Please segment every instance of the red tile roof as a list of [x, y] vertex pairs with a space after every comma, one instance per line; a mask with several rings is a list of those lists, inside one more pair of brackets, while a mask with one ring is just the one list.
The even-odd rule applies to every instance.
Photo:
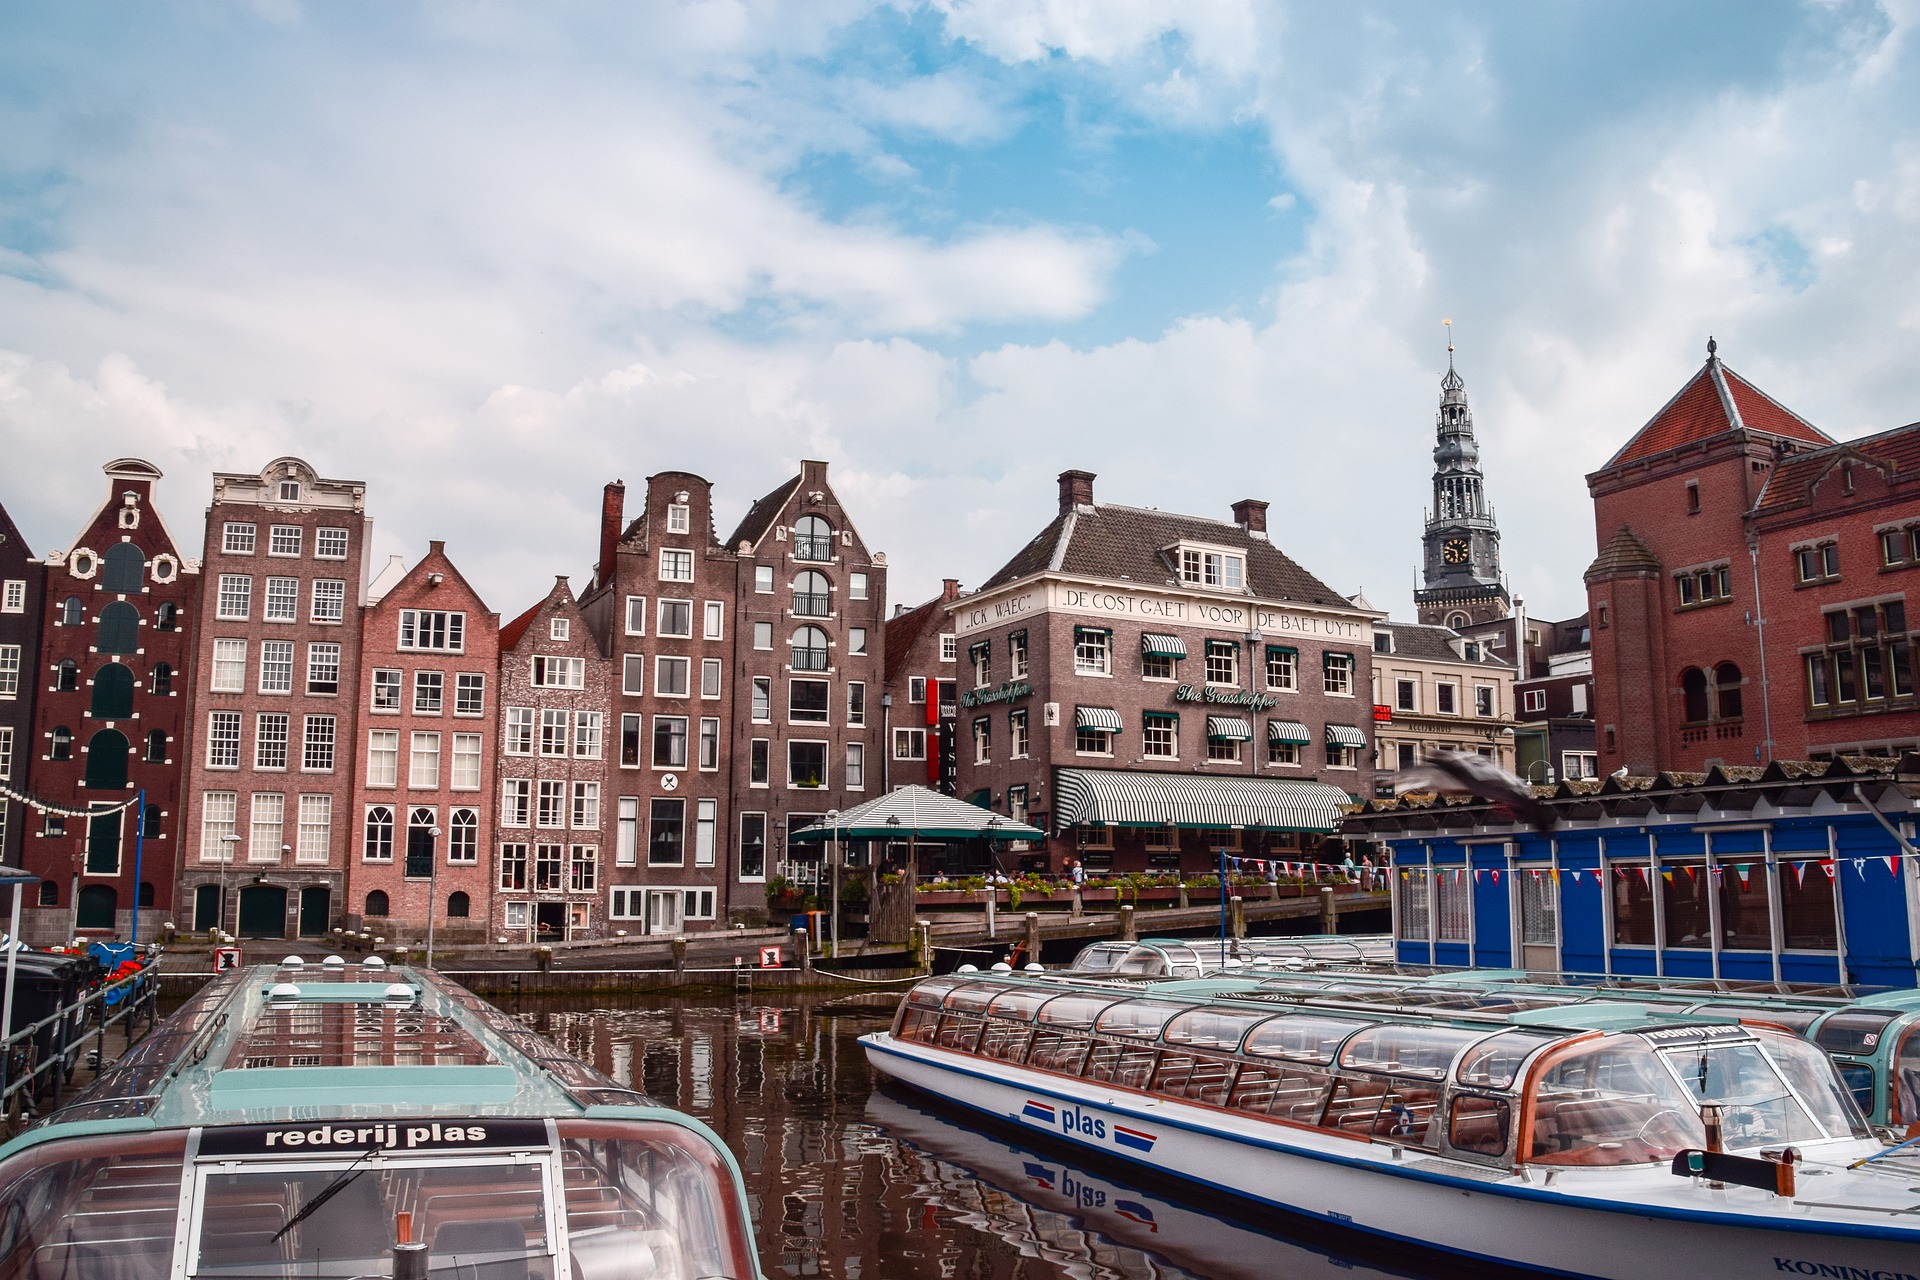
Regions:
[[500, 647], [502, 651], [511, 650], [517, 645], [533, 620], [546, 605], [547, 600], [543, 599], [532, 606], [505, 626], [500, 633]]
[[1652, 419], [1648, 421], [1608, 463], [1608, 468], [1639, 460], [1711, 438], [1738, 427], [1818, 445], [1832, 444], [1831, 439], [1712, 357]]
[[1809, 500], [1811, 488], [1828, 469], [1846, 455], [1856, 455], [1884, 465], [1892, 472], [1895, 483], [1906, 484], [1920, 471], [1920, 422], [1824, 449], [1785, 458], [1775, 467], [1755, 506], [1756, 514], [1800, 504]]

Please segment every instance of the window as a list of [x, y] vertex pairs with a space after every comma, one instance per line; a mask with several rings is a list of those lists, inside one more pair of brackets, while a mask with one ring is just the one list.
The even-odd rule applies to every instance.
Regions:
[[529, 850], [525, 843], [502, 843], [500, 854], [500, 865], [499, 888], [506, 891], [524, 891], [527, 887], [528, 856]]
[[991, 721], [989, 717], [978, 717], [972, 721], [972, 733], [975, 764], [986, 764], [991, 762]]
[[1830, 580], [1839, 576], [1839, 560], [1837, 543], [1798, 548], [1794, 551], [1798, 580], [1802, 583]]
[[894, 728], [893, 733], [894, 743], [893, 753], [896, 760], [926, 760], [926, 730], [918, 728]]
[[222, 549], [225, 554], [250, 555], [254, 553], [256, 542], [256, 526], [251, 523], [239, 523], [229, 522], [224, 524]]
[[[703, 799], [696, 802], [694, 866], [711, 867], [715, 865], [717, 841], [717, 800]], [[711, 916], [711, 891], [704, 891], [708, 902], [704, 914]], [[687, 897], [691, 907], [694, 895], [690, 892]], [[690, 910], [685, 914], [696, 914]]]
[[371, 707], [374, 712], [398, 712], [401, 708], [403, 674], [399, 669], [375, 668], [373, 672]]
[[846, 749], [846, 760], [844, 778], [844, 786], [850, 790], [864, 790], [865, 745], [860, 743], [848, 743]]
[[[295, 647], [293, 641], [262, 641], [259, 692], [266, 693], [288, 694], [292, 691]], [[222, 642], [216, 641], [216, 651], [218, 647]], [[216, 652], [216, 668], [218, 667], [218, 656]]]
[[1239, 646], [1231, 641], [1207, 640], [1205, 644], [1206, 681], [1211, 684], [1238, 685], [1237, 658]]
[[603, 713], [598, 711], [582, 711], [574, 713], [574, 754], [577, 758], [600, 759], [602, 753]]
[[1145, 756], [1160, 758], [1178, 758], [1178, 716], [1167, 713], [1146, 713], [1143, 719], [1144, 731], [1143, 748]]
[[1493, 717], [1497, 715], [1495, 689], [1489, 686], [1475, 686], [1475, 714], [1480, 717]]
[[315, 557], [321, 559], [346, 559], [348, 552], [349, 533], [347, 529], [334, 527], [322, 527], [316, 530]]
[[848, 575], [848, 588], [849, 598], [853, 600], [867, 600], [869, 596], [869, 584], [868, 575], [863, 572], [855, 572]]
[[287, 713], [263, 713], [256, 716], [256, 749], [255, 770], [283, 770], [287, 767], [290, 718]]
[[510, 827], [526, 827], [530, 824], [532, 787], [529, 779], [508, 779], [503, 782], [501, 819], [502, 825]]
[[648, 847], [648, 866], [681, 866], [684, 861], [684, 820], [685, 802], [680, 799], [654, 798], [650, 803]]
[[[241, 714], [236, 712], [217, 711], [210, 713], [207, 764], [209, 768], [238, 768], [241, 730]], [[55, 754], [54, 759], [68, 758]], [[61, 730], [55, 729], [56, 739]]]
[[689, 600], [663, 599], [657, 601], [658, 614], [657, 625], [657, 636], [669, 638], [692, 638], [693, 603]]
[[71, 627], [83, 625], [85, 620], [84, 607], [82, 601], [77, 597], [68, 597], [60, 607], [58, 625]]
[[572, 783], [571, 824], [574, 829], [598, 829], [600, 825], [600, 783], [587, 781], [576, 781]]
[[706, 699], [719, 699], [722, 691], [722, 663], [720, 659], [702, 659], [701, 672], [701, 698]]
[[24, 580], [6, 580], [0, 587], [0, 613], [18, 614], [24, 612], [26, 584]]
[[[55, 726], [50, 733], [49, 759], [57, 761], [65, 761], [72, 759], [72, 732], [67, 726]], [[237, 767], [237, 751], [238, 713], [213, 713], [217, 715], [232, 715], [234, 719], [233, 732], [235, 736], [235, 755], [234, 764], [227, 767]], [[210, 764], [213, 750], [210, 743]]]
[[720, 640], [724, 638], [724, 604], [719, 601], [707, 601], [704, 607], [703, 638], [709, 640]]
[[564, 846], [557, 844], [538, 844], [534, 850], [534, 879], [533, 888], [537, 891], [557, 891], [563, 888], [564, 860]]
[[941, 662], [953, 662], [957, 660], [957, 637], [950, 633], [939, 634], [939, 657]]
[[[150, 691], [157, 696], [170, 696], [173, 670], [169, 664], [163, 662], [156, 664], [152, 671]], [[4, 679], [6, 664], [5, 647], [0, 646], [0, 692], [4, 692]], [[290, 687], [291, 676], [289, 670], [288, 679]], [[291, 650], [289, 649], [289, 667]]]
[[775, 589], [774, 570], [772, 566], [764, 565], [756, 565], [754, 571], [754, 592], [762, 594], [772, 594]]
[[622, 692], [627, 695], [640, 696], [645, 694], [645, 654], [631, 653], [624, 655], [622, 671]]
[[694, 577], [693, 552], [686, 550], [663, 549], [660, 553], [659, 568], [659, 576], [662, 581], [683, 582], [692, 582]]
[[626, 634], [644, 636], [647, 629], [646, 625], [648, 615], [647, 598], [643, 596], [628, 596], [626, 600]]
[[1525, 712], [1534, 713], [1544, 711], [1546, 704], [1546, 694], [1544, 689], [1530, 689], [1522, 691], [1522, 707]]
[[300, 769], [309, 773], [332, 773], [334, 769], [334, 747], [339, 724], [331, 716], [306, 716], [305, 733], [301, 733]]
[[826, 773], [827, 743], [818, 741], [790, 741], [788, 745], [789, 764], [788, 783], [791, 788], [824, 788], [827, 782]]
[[629, 867], [637, 865], [639, 814], [639, 799], [634, 797], [622, 797], [617, 802], [616, 866]]
[[215, 639], [213, 647], [213, 662], [210, 688], [212, 692], [243, 692], [245, 687], [246, 641], [237, 639]]
[[1300, 765], [1300, 746], [1298, 742], [1281, 740], [1273, 737], [1270, 732], [1267, 751], [1268, 765], [1296, 767]]
[[404, 650], [464, 652], [464, 612], [402, 610], [400, 616], [398, 647]]
[[227, 620], [248, 620], [250, 616], [252, 579], [248, 575], [221, 574], [219, 580], [216, 607], [216, 617]]
[[1430, 930], [1429, 870], [1424, 867], [1402, 868], [1398, 881], [1399, 909], [1397, 914], [1401, 939], [1411, 941], [1428, 941]]
[[1111, 632], [1104, 629], [1081, 627], [1075, 627], [1074, 665], [1076, 674], [1093, 675], [1111, 675]]
[[262, 618], [266, 621], [278, 621], [293, 622], [298, 620], [298, 606], [299, 582], [298, 578], [278, 577], [267, 577]]
[[552, 780], [542, 780], [537, 783], [537, 804], [535, 814], [535, 825], [542, 828], [564, 828], [566, 824], [566, 795], [567, 785], [564, 781]]
[[773, 649], [773, 625], [769, 622], [754, 622], [752, 632], [754, 649], [764, 651]]
[[621, 718], [619, 749], [619, 761], [622, 768], [636, 768], [640, 766], [641, 739], [643, 731], [643, 717], [637, 714], [623, 714]]
[[376, 730], [369, 731], [368, 746], [367, 785], [378, 787], [397, 787], [397, 768], [399, 744], [399, 732], [395, 730]]
[[590, 845], [573, 845], [569, 850], [568, 887], [571, 892], [597, 892], [597, 869], [598, 847]]
[[302, 530], [299, 526], [273, 525], [270, 532], [269, 554], [275, 556], [299, 556], [302, 548]]
[[674, 534], [685, 534], [690, 532], [690, 507], [683, 503], [674, 503], [667, 506], [667, 532]]
[[1183, 548], [1179, 551], [1180, 574], [1182, 582], [1237, 591], [1242, 585], [1242, 557], [1223, 553]]
[[561, 688], [584, 688], [584, 658], [535, 655], [532, 659], [532, 683], [534, 687]]
[[700, 720], [698, 767], [703, 771], [716, 771], [719, 767], [719, 734], [720, 720], [716, 717], [705, 717]]
[[688, 718], [680, 716], [654, 716], [652, 767], [680, 769], [687, 766], [687, 753]]
[[452, 744], [452, 768], [450, 784], [452, 790], [477, 791], [481, 789], [482, 765], [482, 735], [478, 733], [454, 733]]
[[789, 683], [789, 723], [825, 723], [829, 722], [830, 683], [826, 681], [794, 679]]
[[927, 685], [927, 678], [915, 676], [908, 679], [908, 700], [910, 704], [922, 704], [926, 703]]
[[660, 696], [685, 697], [689, 694], [691, 660], [683, 657], [663, 657], [656, 658], [656, 694]]
[[1413, 712], [1418, 710], [1417, 699], [1418, 683], [1416, 679], [1402, 678], [1395, 681], [1395, 710]]
[[1435, 688], [1436, 711], [1441, 714], [1456, 714], [1458, 709], [1457, 704], [1458, 689], [1456, 685], [1444, 682], [1437, 682]]
[[413, 711], [417, 714], [440, 715], [443, 708], [444, 674], [436, 671], [420, 671], [415, 673], [414, 684]]
[[285, 816], [285, 796], [278, 793], [253, 793], [251, 803], [248, 860], [254, 862], [277, 862], [280, 858]]
[[1562, 779], [1585, 779], [1597, 777], [1597, 752], [1562, 751]]
[[478, 673], [461, 673], [456, 675], [456, 695], [455, 712], [457, 716], [477, 717], [484, 713], [485, 700], [484, 696], [485, 676]]
[[1341, 696], [1352, 696], [1353, 691], [1352, 684], [1354, 660], [1350, 654], [1328, 652], [1323, 655], [1323, 675], [1326, 693]]
[[848, 695], [846, 724], [850, 727], [859, 727], [865, 725], [865, 686], [863, 682], [850, 682], [847, 687]]
[[1357, 768], [1357, 749], [1349, 745], [1329, 741], [1326, 745], [1327, 764], [1330, 768]]
[[548, 757], [566, 757], [570, 752], [570, 713], [563, 709], [542, 709], [540, 713], [540, 741], [539, 754]]
[[975, 688], [988, 686], [992, 681], [991, 642], [981, 641], [970, 646], [969, 655], [973, 673]]
[[[0, 726], [0, 781], [10, 780], [12, 776], [12, 769], [15, 729], [10, 726]], [[0, 814], [4, 813], [5, 805], [0, 803]]]
[[363, 860], [369, 862], [391, 862], [393, 857], [396, 818], [393, 807], [386, 805], [371, 805], [366, 808], [363, 841]]
[[833, 531], [826, 521], [819, 516], [808, 515], [802, 517], [794, 526], [793, 555], [796, 560], [815, 562], [825, 562], [832, 560], [833, 540]]
[[849, 656], [866, 656], [868, 652], [868, 629], [863, 627], [851, 627], [849, 631]]
[[1683, 570], [1676, 573], [1675, 578], [1678, 607], [1685, 608], [1731, 601], [1730, 570], [1726, 564]]
[[826, 577], [817, 571], [807, 570], [797, 575], [792, 586], [792, 614], [796, 617], [829, 617], [831, 612], [830, 586]]
[[410, 789], [436, 789], [439, 785], [441, 735], [437, 732], [414, 731], [411, 735], [411, 742], [408, 785]]
[[1433, 869], [1438, 942], [1467, 942], [1472, 940], [1471, 916], [1472, 880], [1465, 867], [1437, 867]]
[[1088, 727], [1076, 727], [1076, 750], [1077, 754], [1102, 755], [1112, 755], [1112, 732], [1108, 730]]
[[333, 796], [324, 794], [308, 794], [299, 797], [297, 818], [296, 862], [325, 864], [329, 859]]
[[829, 670], [829, 652], [827, 635], [822, 629], [809, 625], [798, 629], [792, 638], [790, 656], [792, 669], [796, 671], [824, 672]]
[[750, 786], [765, 787], [770, 785], [770, 740], [757, 738], [750, 741]]
[[771, 711], [771, 677], [754, 677], [752, 683], [751, 717], [754, 722], [770, 722], [772, 718]]
[[312, 695], [333, 695], [338, 693], [342, 647], [340, 643], [310, 643], [308, 651], [307, 694]]
[[767, 817], [763, 812], [741, 813], [740, 822], [739, 855], [739, 875], [742, 880], [764, 880], [766, 866], [765, 857]]
[[1148, 680], [1165, 680], [1170, 681], [1176, 678], [1177, 670], [1175, 658], [1169, 654], [1157, 653], [1142, 653], [1142, 677]]
[[19, 690], [23, 647], [19, 645], [0, 645], [0, 696], [12, 698], [17, 697]]

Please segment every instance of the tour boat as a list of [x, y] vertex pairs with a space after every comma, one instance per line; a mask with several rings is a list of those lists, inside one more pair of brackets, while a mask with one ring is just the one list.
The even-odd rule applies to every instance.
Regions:
[[760, 1280], [741, 1172], [720, 1140], [695, 1118], [650, 1103], [433, 972], [330, 958], [322, 965], [264, 966], [222, 973], [69, 1103], [0, 1148], [0, 1276], [39, 1280], [280, 1280], [295, 1277], [457, 1277], [462, 1280]]
[[1914, 1214], [1920, 1158], [1875, 1138], [1829, 1059], [1808, 1041], [1779, 1028], [1619, 1002], [1437, 1009], [1209, 982], [1114, 986], [1008, 973], [952, 975], [920, 982], [903, 1001], [892, 1030], [862, 1038], [874, 1068], [898, 1081], [1057, 1139], [1283, 1212], [1486, 1263], [1596, 1279], [1677, 1274], [1719, 1280], [1787, 1274], [1904, 1277], [1920, 1272], [1920, 1222]]

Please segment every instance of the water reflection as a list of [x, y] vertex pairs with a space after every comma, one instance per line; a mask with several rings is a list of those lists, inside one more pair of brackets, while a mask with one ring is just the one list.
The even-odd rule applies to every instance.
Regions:
[[905, 1094], [878, 1091], [856, 1037], [882, 1026], [891, 1009], [803, 995], [716, 1002], [638, 998], [607, 1008], [572, 1002], [524, 1000], [502, 1006], [618, 1080], [702, 1118], [730, 1144], [745, 1172], [763, 1265], [769, 1275], [842, 1277], [846, 1280], [1137, 1280], [1190, 1277], [1200, 1280], [1289, 1280], [1331, 1273], [1376, 1278], [1416, 1274], [1357, 1262], [1214, 1215], [1161, 1191], [1145, 1189], [1123, 1168], [1089, 1168], [1085, 1158], [1025, 1144], [1015, 1135], [980, 1131]]

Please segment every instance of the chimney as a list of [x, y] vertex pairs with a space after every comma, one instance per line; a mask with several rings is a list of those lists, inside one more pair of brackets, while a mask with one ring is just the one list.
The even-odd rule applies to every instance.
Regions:
[[951, 602], [957, 600], [960, 595], [960, 584], [958, 579], [946, 578], [943, 582], [941, 598], [942, 602]]
[[1251, 536], [1265, 539], [1267, 535], [1267, 511], [1269, 506], [1268, 502], [1248, 498], [1235, 503], [1231, 508], [1235, 522]]
[[444, 540], [437, 540], [429, 542], [429, 555], [445, 557], [445, 544]]
[[624, 518], [624, 483], [617, 479], [604, 487], [601, 520], [599, 556], [595, 577], [596, 585], [604, 585], [612, 580], [617, 547]]
[[1096, 477], [1095, 473], [1079, 470], [1068, 470], [1058, 476], [1060, 513], [1064, 514], [1077, 509], [1090, 509], [1093, 505], [1093, 483]]

